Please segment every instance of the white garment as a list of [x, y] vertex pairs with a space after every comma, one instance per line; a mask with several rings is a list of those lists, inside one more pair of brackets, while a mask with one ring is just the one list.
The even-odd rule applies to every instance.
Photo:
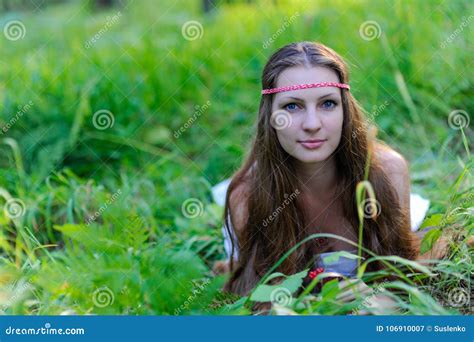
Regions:
[[[411, 193], [410, 196], [410, 206], [411, 228], [412, 231], [417, 231], [424, 219], [429, 208], [430, 201], [417, 194]], [[219, 183], [212, 188], [212, 193], [214, 201], [221, 206], [225, 206], [225, 199], [228, 187], [230, 183], [231, 179], [229, 178]], [[222, 231], [224, 236], [224, 247], [228, 258], [230, 258], [231, 250], [232, 246], [231, 244], [231, 240], [224, 223], [222, 227]], [[235, 251], [234, 249], [234, 259], [237, 259], [238, 253], [237, 246]], [[231, 229], [235, 242], [236, 238], [232, 226]]]

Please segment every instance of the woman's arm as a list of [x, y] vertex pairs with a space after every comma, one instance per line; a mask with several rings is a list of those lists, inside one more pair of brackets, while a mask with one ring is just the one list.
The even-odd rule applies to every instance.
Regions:
[[[383, 167], [396, 190], [399, 198], [401, 207], [410, 214], [410, 179], [408, 163], [402, 155], [387, 146], [381, 145], [377, 152]], [[417, 260], [441, 259], [445, 256], [448, 250], [448, 242], [446, 238], [442, 236], [437, 241], [430, 251], [418, 256]], [[414, 232], [420, 242], [429, 229], [423, 229], [425, 230]]]
[[[237, 186], [231, 194], [229, 200], [229, 205], [231, 220], [231, 226], [234, 231], [237, 235], [243, 230], [248, 216], [247, 202], [250, 189], [246, 183], [242, 182]], [[213, 269], [214, 274], [222, 274], [230, 272], [230, 263], [228, 259], [224, 261], [218, 261], [214, 264]]]

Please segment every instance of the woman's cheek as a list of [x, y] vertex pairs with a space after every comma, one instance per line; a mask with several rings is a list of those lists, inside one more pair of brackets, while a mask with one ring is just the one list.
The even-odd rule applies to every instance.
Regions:
[[291, 128], [293, 127], [290, 127], [277, 131], [277, 136], [280, 143], [280, 144], [286, 152], [291, 154], [295, 149], [296, 147], [296, 141], [297, 139], [294, 130]]
[[340, 139], [342, 131], [342, 129], [343, 117], [342, 112], [327, 122], [326, 123], [326, 127], [328, 127], [330, 134], [336, 141], [337, 144]]

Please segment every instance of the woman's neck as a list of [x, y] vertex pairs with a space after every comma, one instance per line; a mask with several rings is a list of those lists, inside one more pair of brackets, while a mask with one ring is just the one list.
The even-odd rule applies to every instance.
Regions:
[[321, 162], [311, 163], [305, 163], [295, 160], [295, 166], [296, 174], [302, 186], [302, 192], [314, 196], [322, 200], [330, 199], [334, 194], [334, 192], [338, 184], [338, 174], [334, 157], [334, 155], [327, 160]]

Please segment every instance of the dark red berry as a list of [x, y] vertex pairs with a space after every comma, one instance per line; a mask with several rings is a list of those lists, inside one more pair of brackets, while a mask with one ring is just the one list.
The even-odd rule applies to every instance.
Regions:
[[316, 268], [316, 269], [309, 272], [309, 277], [312, 279], [316, 278], [319, 274], [324, 272], [324, 268], [319, 267], [321, 268]]

